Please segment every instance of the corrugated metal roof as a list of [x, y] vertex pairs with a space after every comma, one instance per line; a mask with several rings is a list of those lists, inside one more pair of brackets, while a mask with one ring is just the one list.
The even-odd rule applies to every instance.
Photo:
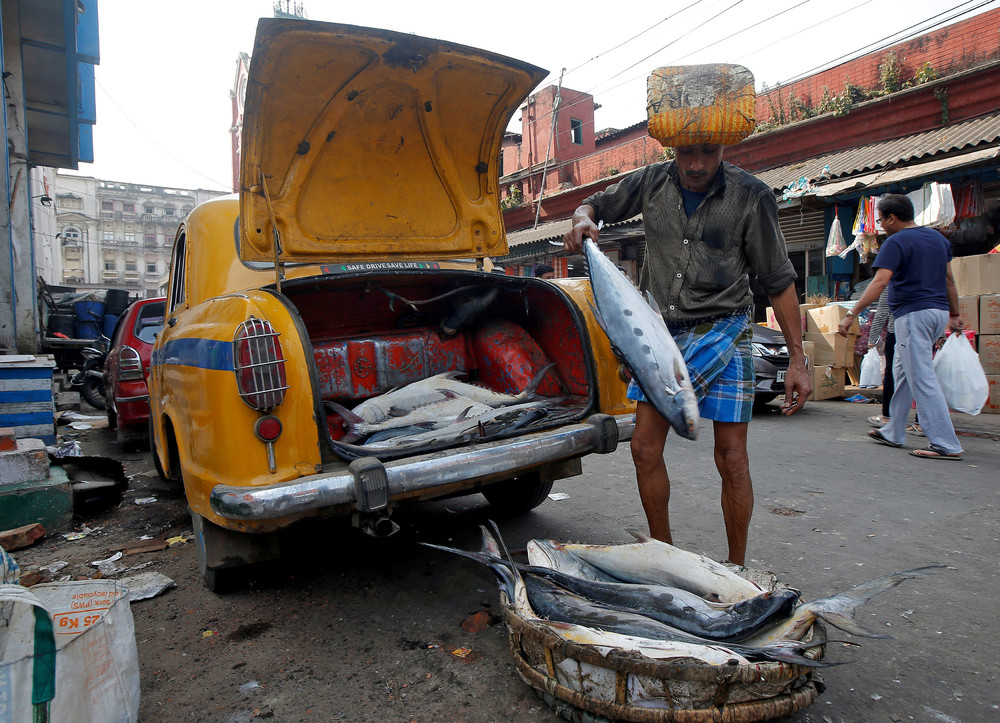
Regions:
[[[803, 177], [814, 183], [822, 178], [833, 180], [871, 171], [876, 171], [914, 162], [919, 160], [979, 146], [994, 145], [1000, 142], [1000, 112], [990, 115], [956, 123], [934, 130], [818, 156], [753, 174], [776, 191], [780, 191]], [[829, 165], [829, 175], [823, 175], [823, 168]]]
[[[568, 218], [540, 225], [533, 229], [527, 229], [507, 234], [508, 246], [512, 248], [537, 241], [561, 239], [572, 226], [572, 219]], [[608, 229], [642, 220], [641, 214], [614, 224], [609, 224]]]

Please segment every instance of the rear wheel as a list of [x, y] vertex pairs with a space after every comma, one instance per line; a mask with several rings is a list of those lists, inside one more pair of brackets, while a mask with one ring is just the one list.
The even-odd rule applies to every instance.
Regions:
[[167, 479], [158, 454], [153, 433], [153, 419], [151, 414], [148, 423], [148, 429], [149, 447], [153, 460], [155, 469], [160, 479], [165, 481]]
[[87, 403], [95, 409], [104, 410], [106, 406], [105, 395], [105, 391], [103, 379], [91, 376], [86, 376], [83, 381], [81, 389], [81, 394]]
[[543, 479], [539, 472], [527, 474], [505, 482], [497, 484], [483, 490], [482, 493], [498, 515], [505, 516], [513, 516], [525, 513], [537, 507], [545, 501], [553, 486], [554, 479]]

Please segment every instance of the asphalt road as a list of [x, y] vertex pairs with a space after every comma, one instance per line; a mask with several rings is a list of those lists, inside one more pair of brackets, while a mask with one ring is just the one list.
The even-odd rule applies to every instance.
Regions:
[[[140, 660], [143, 721], [247, 721], [264, 718], [280, 721], [561, 721], [516, 674], [502, 622], [472, 634], [461, 623], [480, 610], [499, 613], [498, 591], [487, 569], [415, 543], [422, 541], [478, 549], [478, 525], [491, 518], [485, 499], [477, 495], [413, 507], [396, 515], [402, 532], [384, 541], [368, 538], [340, 523], [305, 524], [288, 532], [282, 562], [249, 572], [235, 591], [216, 596], [201, 586], [191, 543], [133, 557], [174, 579], [178, 586], [154, 598], [132, 604]], [[867, 440], [865, 420], [878, 406], [820, 401], [790, 419], [773, 412], [756, 417], [750, 428], [751, 458], [756, 494], [748, 566], [769, 570], [813, 600], [885, 574], [930, 565], [948, 566], [937, 574], [904, 583], [869, 602], [858, 614], [859, 624], [895, 639], [861, 640], [832, 630], [830, 638], [861, 643], [861, 647], [830, 644], [826, 658], [845, 664], [822, 671], [826, 689], [815, 704], [784, 720], [801, 722], [910, 721], [972, 722], [1000, 719], [995, 603], [1000, 597], [997, 554], [1000, 549], [1000, 435], [961, 437], [967, 453], [961, 462], [918, 459]], [[623, 543], [645, 528], [627, 447], [610, 455], [587, 457], [583, 476], [555, 483], [556, 497], [520, 519], [498, 520], [507, 545], [518, 550], [535, 537], [591, 543]], [[119, 454], [107, 429], [79, 432], [85, 454], [107, 454], [121, 459], [133, 481], [121, 504], [85, 522], [102, 529], [72, 543], [54, 535], [15, 556], [25, 572], [60, 558], [71, 563], [68, 573], [93, 574], [87, 563], [142, 535], [175, 536], [191, 530], [181, 492], [156, 479], [147, 454]], [[671, 512], [676, 546], [722, 559], [726, 553], [718, 484], [712, 460], [711, 425], [696, 443], [671, 436], [666, 454], [673, 481]], [[152, 496], [157, 502], [138, 506], [134, 500]]]

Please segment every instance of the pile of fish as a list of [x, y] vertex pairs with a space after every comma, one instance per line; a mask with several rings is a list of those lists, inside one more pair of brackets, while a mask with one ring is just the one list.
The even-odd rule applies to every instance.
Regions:
[[565, 640], [597, 647], [604, 654], [614, 649], [637, 653], [653, 659], [692, 659], [714, 665], [774, 660], [809, 667], [836, 665], [805, 654], [825, 640], [807, 635], [817, 618], [854, 635], [872, 638], [889, 638], [863, 630], [854, 619], [855, 611], [874, 596], [912, 578], [922, 576], [942, 566], [930, 566], [884, 576], [830, 597], [802, 604], [798, 592], [790, 589], [765, 590], [713, 560], [640, 535], [637, 543], [612, 546], [566, 544], [534, 539], [527, 546], [529, 565], [514, 563], [499, 540], [482, 526], [483, 547], [475, 553], [428, 543], [423, 544], [477, 561], [491, 568], [516, 615], [549, 629]]
[[353, 456], [372, 456], [384, 459], [440, 449], [477, 440], [483, 441], [505, 436], [543, 419], [551, 421], [580, 414], [580, 407], [564, 406], [565, 397], [539, 399], [537, 387], [555, 365], [549, 364], [537, 373], [523, 391], [515, 395], [500, 393], [482, 386], [458, 380], [459, 372], [448, 372], [415, 382], [367, 400], [350, 410], [332, 401], [325, 401], [323, 406], [339, 415], [344, 423], [345, 435], [332, 443], [336, 449]]

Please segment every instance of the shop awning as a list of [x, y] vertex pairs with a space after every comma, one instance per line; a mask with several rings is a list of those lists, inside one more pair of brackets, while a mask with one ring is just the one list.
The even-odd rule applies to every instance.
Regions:
[[[825, 190], [839, 183], [853, 183], [853, 179], [871, 175], [879, 171], [898, 170], [932, 160], [940, 160], [948, 164], [941, 168], [953, 168], [970, 162], [964, 157], [967, 152], [988, 147], [995, 151], [1000, 141], [1000, 111], [924, 132], [813, 157], [763, 171], [753, 171], [754, 175], [779, 193], [804, 177], [811, 187], [803, 195], [834, 195]], [[840, 186], [841, 192], [854, 186]]]
[[995, 146], [967, 153], [903, 167], [886, 169], [875, 173], [866, 174], [819, 186], [813, 195], [820, 198], [836, 196], [850, 191], [859, 191], [867, 188], [883, 186], [902, 181], [986, 162], [1000, 157], [1000, 147]]

